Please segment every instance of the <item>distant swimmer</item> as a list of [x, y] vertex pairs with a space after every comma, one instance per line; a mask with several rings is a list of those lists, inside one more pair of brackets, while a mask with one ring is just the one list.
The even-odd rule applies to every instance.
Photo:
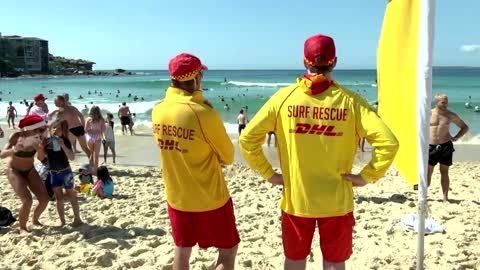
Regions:
[[474, 111], [476, 112], [480, 112], [480, 107], [479, 106], [475, 106]]

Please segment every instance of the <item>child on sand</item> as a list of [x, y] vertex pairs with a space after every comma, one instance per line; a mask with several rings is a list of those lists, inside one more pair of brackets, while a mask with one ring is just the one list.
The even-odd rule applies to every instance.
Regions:
[[73, 174], [68, 160], [74, 160], [75, 156], [72, 150], [72, 146], [68, 138], [69, 131], [67, 121], [59, 119], [56, 119], [52, 124], [50, 128], [50, 136], [45, 141], [45, 150], [47, 154], [51, 185], [55, 194], [57, 210], [61, 221], [61, 226], [65, 226], [64, 203], [64, 196], [63, 189], [64, 189], [71, 203], [74, 215], [74, 220], [71, 226], [77, 226], [82, 223], [79, 212], [79, 206], [76, 193], [74, 186]]
[[104, 163], [107, 163], [107, 156], [109, 147], [112, 153], [112, 158], [114, 165], [116, 161], [115, 142], [114, 129], [113, 114], [109, 113], [106, 113], [105, 130], [104, 135], [104, 139], [102, 140], [104, 151]]
[[78, 175], [80, 182], [80, 186], [79, 191], [82, 193], [88, 193], [94, 183], [92, 174], [91, 173], [89, 164], [84, 164], [80, 167], [79, 171], [79, 175]]
[[108, 170], [106, 166], [100, 166], [97, 171], [97, 175], [98, 179], [92, 188], [93, 191], [96, 192], [96, 195], [101, 198], [110, 197], [113, 195], [114, 188], [114, 184], [113, 181], [110, 176]]

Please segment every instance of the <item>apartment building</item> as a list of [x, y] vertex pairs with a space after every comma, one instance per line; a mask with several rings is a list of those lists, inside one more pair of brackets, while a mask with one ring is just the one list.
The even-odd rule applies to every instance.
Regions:
[[5, 61], [6, 60], [13, 64], [17, 70], [26, 73], [49, 73], [49, 56], [48, 41], [46, 40], [34, 37], [23, 37], [15, 35], [9, 36], [2, 36], [0, 33], [0, 59]]

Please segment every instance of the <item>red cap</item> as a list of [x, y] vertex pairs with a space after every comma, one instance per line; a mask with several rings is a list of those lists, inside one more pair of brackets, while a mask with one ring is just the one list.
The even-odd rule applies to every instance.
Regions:
[[191, 54], [185, 53], [181, 53], [170, 60], [169, 65], [169, 69], [170, 77], [175, 80], [182, 81], [186, 81], [194, 79], [201, 70], [208, 70], [207, 66], [203, 65], [198, 57]]
[[326, 66], [330, 65], [334, 63], [336, 59], [336, 53], [334, 41], [330, 36], [320, 35], [315, 35], [309, 38], [305, 41], [304, 48], [304, 60], [309, 64], [313, 66]]
[[45, 98], [43, 94], [38, 94], [34, 96], [34, 101], [37, 102], [42, 100], [46, 100], [47, 99], [46, 96]]
[[31, 130], [33, 130], [37, 128], [42, 127], [47, 125], [46, 122], [41, 116], [37, 115], [27, 115], [19, 121], [18, 126], [20, 128], [26, 131]]

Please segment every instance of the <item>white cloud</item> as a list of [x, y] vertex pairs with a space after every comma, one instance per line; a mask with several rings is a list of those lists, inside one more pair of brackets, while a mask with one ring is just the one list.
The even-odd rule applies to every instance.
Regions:
[[478, 52], [476, 51], [480, 52], [480, 45], [470, 44], [472, 45], [463, 45], [460, 47], [460, 51], [469, 53], [472, 52]]

